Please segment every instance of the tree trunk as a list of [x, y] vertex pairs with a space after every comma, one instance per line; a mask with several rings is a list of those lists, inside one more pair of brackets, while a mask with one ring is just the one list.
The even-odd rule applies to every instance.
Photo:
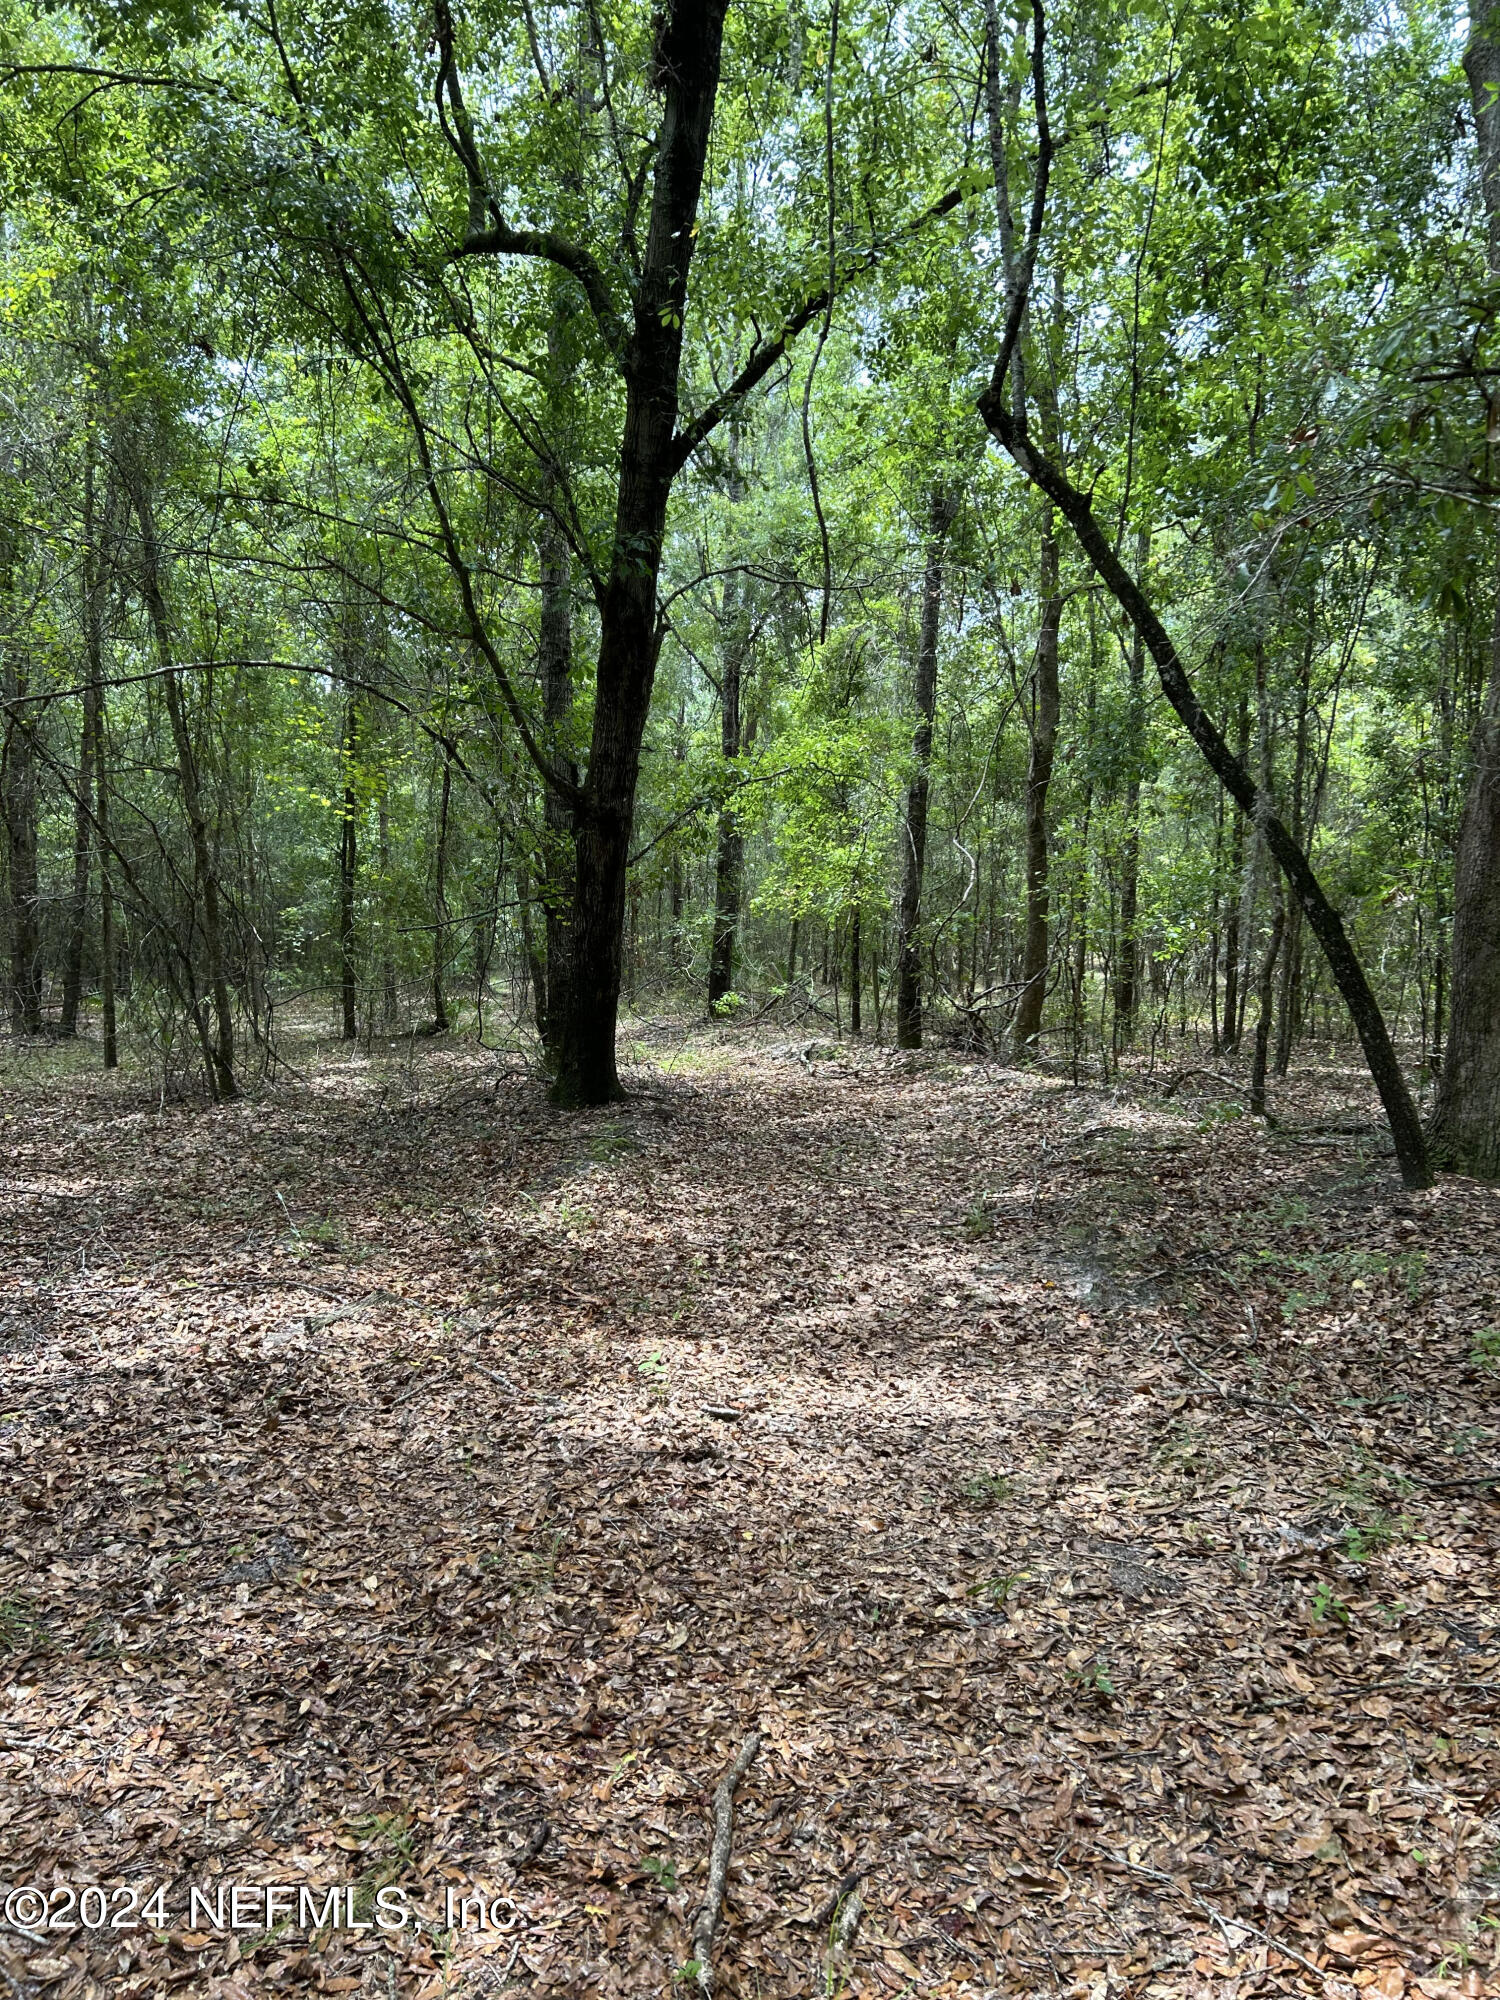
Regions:
[[913, 1050], [922, 1046], [921, 923], [932, 746], [936, 701], [938, 653], [946, 539], [956, 511], [956, 501], [940, 486], [935, 486], [930, 497], [927, 546], [915, 687], [917, 723], [913, 738], [914, 765], [909, 785], [902, 852], [902, 873], [897, 938], [896, 1046]]
[[862, 1010], [861, 911], [857, 904], [851, 909], [850, 922], [850, 1018], [851, 1034], [858, 1039], [862, 1033]]
[[[734, 800], [730, 797], [718, 812], [715, 911], [708, 980], [708, 1008], [713, 1014], [734, 987], [734, 963], [741, 901], [743, 895], [744, 843]], [[741, 576], [734, 574], [725, 580], [724, 635], [721, 700], [721, 750], [731, 770], [742, 753], [742, 679], [749, 638], [749, 620]], [[739, 498], [737, 479], [731, 489], [731, 498]]]
[[444, 752], [435, 856], [434, 916], [431, 979], [434, 1013], [433, 1032], [440, 1034], [448, 1031], [450, 1023], [446, 1005], [445, 980], [448, 920], [447, 897], [446, 893], [452, 768], [451, 759]]
[[358, 861], [357, 834], [358, 795], [355, 780], [355, 762], [358, 745], [358, 714], [352, 690], [347, 697], [345, 757], [345, 781], [340, 825], [339, 884], [339, 924], [342, 1030], [342, 1039], [351, 1043], [357, 1039], [357, 1008], [358, 984], [355, 951], [355, 917]]
[[[8, 709], [4, 744], [3, 781], [10, 910], [10, 1009], [12, 1030], [18, 1034], [39, 1035], [44, 1025], [40, 951], [38, 861], [38, 806], [34, 733], [36, 708], [16, 706]], [[26, 692], [26, 679], [11, 663], [7, 663], [4, 692], [13, 700]]]
[[[1237, 1046], [1243, 1003], [1240, 986], [1241, 905], [1244, 875], [1245, 819], [1236, 813], [1231, 831], [1230, 876], [1235, 892], [1226, 902], [1225, 972], [1223, 1030], [1220, 1048], [1223, 1053], [1231, 1053]], [[1247, 763], [1249, 751], [1249, 719], [1248, 696], [1241, 694], [1238, 712], [1237, 757], [1242, 766]]]
[[1049, 875], [1048, 798], [1054, 763], [1060, 704], [1058, 661], [1062, 605], [1058, 543], [1049, 505], [1042, 529], [1040, 551], [1041, 621], [1037, 637], [1033, 675], [1030, 751], [1025, 799], [1026, 915], [1022, 973], [1023, 987], [1012, 1031], [1017, 1054], [1034, 1053], [1040, 1033], [1046, 993], [1049, 954]]
[[225, 966], [218, 884], [197, 759], [183, 703], [180, 673], [175, 670], [170, 622], [162, 585], [159, 545], [150, 484], [136, 456], [132, 439], [121, 452], [122, 468], [139, 529], [141, 566], [139, 585], [155, 641], [193, 857], [194, 897], [203, 928], [207, 981], [214, 1012], [214, 1031], [208, 1042], [208, 1084], [216, 1102], [238, 1096], [234, 1067], [233, 1014]]
[[91, 814], [94, 789], [92, 769], [94, 744], [87, 711], [91, 690], [85, 693], [85, 713], [80, 733], [78, 773], [75, 795], [73, 868], [59, 1033], [68, 1038], [76, 1036], [82, 990], [91, 858]]
[[[1453, 932], [1448, 1000], [1448, 1029], [1433, 1121], [1434, 1154], [1444, 1165], [1485, 1180], [1500, 1181], [1500, 589], [1498, 585], [1488, 684], [1483, 712], [1471, 748], [1472, 765], [1455, 855]], [[1464, 65], [1469, 81], [1479, 144], [1482, 190], [1488, 226], [1488, 258], [1491, 277], [1500, 277], [1500, 5], [1476, 5]]]
[[529, 872], [523, 860], [518, 860], [515, 867], [515, 884], [523, 955], [532, 992], [533, 1014], [539, 1038], [545, 1053], [547, 1018], [547, 974], [544, 943], [538, 939], [533, 913], [533, 902]]
[[118, 1066], [116, 983], [116, 937], [108, 826], [108, 782], [105, 755], [103, 693], [100, 689], [95, 777], [97, 797], [95, 816], [99, 837], [100, 903], [100, 973], [102, 1056], [103, 1066], [107, 1071]]
[[[1003, 404], [1003, 382], [992, 382], [979, 403], [986, 424], [1025, 475], [1050, 499], [1069, 523], [1092, 566], [1141, 635], [1156, 664], [1163, 691], [1216, 776], [1254, 822], [1295, 893], [1352, 1018], [1388, 1120], [1404, 1182], [1413, 1187], [1430, 1185], [1431, 1175], [1425, 1137], [1380, 1008], [1337, 913], [1300, 848], [1270, 808], [1269, 802], [1199, 703], [1186, 670], [1167, 631], [1098, 524], [1089, 496], [1073, 485], [1055, 461], [1035, 447], [1026, 430]], [[1497, 817], [1500, 821], [1500, 768], [1492, 766]], [[1491, 870], [1492, 885], [1500, 872]]]
[[382, 902], [380, 971], [379, 982], [381, 990], [383, 1021], [388, 1026], [394, 1026], [398, 1013], [398, 990], [395, 968], [389, 941], [391, 859], [388, 786], [383, 782], [379, 797], [377, 830]]
[[[1301, 938], [1300, 913], [1294, 904], [1289, 912], [1284, 912], [1286, 932], [1277, 1015], [1277, 1036], [1274, 1072], [1279, 1079], [1288, 1076], [1293, 1047], [1300, 1033]], [[1311, 848], [1312, 826], [1305, 822], [1304, 801], [1307, 762], [1311, 672], [1314, 649], [1314, 612], [1311, 603], [1299, 685], [1291, 803], [1291, 835], [1300, 847]]]
[[[1115, 989], [1114, 1022], [1116, 1048], [1128, 1047], [1133, 1040], [1137, 1016], [1140, 957], [1138, 926], [1141, 773], [1144, 731], [1144, 645], [1139, 631], [1133, 633], [1128, 662], [1129, 683], [1128, 758], [1120, 899], [1120, 947]], [[1137, 532], [1137, 573], [1144, 575], [1149, 555], [1149, 531], [1143, 528]]]
[[572, 988], [554, 1093], [560, 1102], [601, 1104], [621, 1095], [615, 1051], [627, 869], [640, 757], [659, 647], [657, 584], [671, 484], [687, 455], [675, 438], [687, 278], [718, 82], [726, 0], [681, 1], [663, 15], [657, 71], [663, 94], [650, 219], [624, 364], [625, 407], [611, 566], [600, 601], [600, 637], [588, 778], [575, 812], [575, 878]]
[[[538, 1028], [546, 1061], [555, 1068], [560, 1056], [571, 991], [574, 815], [567, 792], [555, 783], [544, 783], [544, 827], [540, 884], [544, 929], [544, 979], [537, 991]], [[539, 541], [541, 604], [538, 659], [547, 752], [554, 771], [569, 787], [577, 785], [577, 770], [570, 751], [574, 700], [572, 648], [571, 551], [554, 517], [546, 515]], [[549, 354], [555, 359], [558, 339], [556, 313], [549, 334]], [[545, 485], [549, 498], [554, 495], [556, 482], [550, 475]]]
[[1274, 974], [1286, 923], [1286, 900], [1279, 877], [1274, 888], [1274, 910], [1272, 927], [1260, 973], [1258, 999], [1258, 1016], [1252, 1062], [1249, 1109], [1253, 1115], [1265, 1116], [1267, 1063], [1274, 992]]
[[[89, 437], [84, 464], [83, 623], [88, 683], [84, 704], [83, 730], [88, 752], [88, 767], [93, 777], [92, 811], [99, 855], [101, 1019], [104, 1069], [118, 1067], [116, 1000], [116, 937], [109, 832], [109, 797], [105, 727], [106, 700], [104, 661], [105, 627], [105, 571], [102, 526], [96, 504], [94, 439]], [[110, 520], [112, 488], [107, 490], [105, 519]]]

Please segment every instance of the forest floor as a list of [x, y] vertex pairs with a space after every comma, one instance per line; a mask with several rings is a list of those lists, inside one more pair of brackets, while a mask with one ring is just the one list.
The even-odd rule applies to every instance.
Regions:
[[[764, 1740], [740, 1787], [715, 1991], [751, 1997], [1465, 1995], [1500, 1992], [1500, 1357], [1500, 1193], [1460, 1181], [1403, 1194], [1355, 1068], [1305, 1068], [1275, 1092], [1282, 1132], [1236, 1116], [1235, 1091], [1204, 1075], [1101, 1088], [991, 1063], [766, 1039], [639, 1023], [633, 1100], [604, 1113], [558, 1114], [522, 1060], [443, 1043], [312, 1054], [278, 1091], [211, 1111], [159, 1103], [142, 1076], [100, 1077], [92, 1048], [4, 1055], [0, 1362], [0, 1887], [41, 1884], [0, 1933], [0, 1996], [276, 1995], [687, 1995], [717, 1782], [754, 1725]], [[352, 1891], [320, 1928], [295, 1891]]]

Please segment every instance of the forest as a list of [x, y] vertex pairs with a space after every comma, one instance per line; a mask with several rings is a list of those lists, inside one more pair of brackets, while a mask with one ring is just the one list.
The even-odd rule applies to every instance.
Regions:
[[0, 2000], [190, 1995], [1071, 1996], [1500, 1995], [1500, 1411], [1500, 3], [1424, 0], [0, 0], [0, 1133]]

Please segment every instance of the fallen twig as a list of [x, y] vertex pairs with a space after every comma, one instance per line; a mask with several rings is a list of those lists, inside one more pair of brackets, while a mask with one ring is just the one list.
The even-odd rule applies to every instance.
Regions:
[[1326, 1980], [1326, 1972], [1295, 1947], [1240, 1916], [1228, 1917], [1207, 1899], [1190, 1890], [1184, 1891], [1181, 1882], [1166, 1872], [1131, 1862], [1123, 1855], [1101, 1847], [1100, 1852], [1117, 1866], [1131, 1873], [1171, 1887], [1180, 1895], [1185, 1894], [1192, 1904], [1216, 1924], [1229, 1943], [1237, 1942], [1230, 1935], [1231, 1928], [1248, 1933], [1284, 1957], [1300, 1965], [1322, 1981]]
[[1321, 1444], [1328, 1446], [1334, 1442], [1307, 1413], [1294, 1404], [1251, 1395], [1245, 1392], [1227, 1388], [1184, 1351], [1176, 1333], [1170, 1335], [1173, 1345], [1182, 1361], [1212, 1387], [1221, 1398], [1232, 1406], [1263, 1409], [1278, 1415], [1293, 1417], [1302, 1423]]
[[714, 1797], [714, 1827], [705, 1897], [693, 1926], [693, 1953], [697, 1983], [704, 1996], [712, 1994], [712, 1949], [721, 1914], [733, 1837], [734, 1797], [739, 1784], [762, 1743], [758, 1728], [746, 1737], [734, 1760], [717, 1787]]
[[521, 1393], [508, 1377], [473, 1360], [467, 1360], [465, 1364], [469, 1369], [485, 1378], [511, 1395], [516, 1396]]

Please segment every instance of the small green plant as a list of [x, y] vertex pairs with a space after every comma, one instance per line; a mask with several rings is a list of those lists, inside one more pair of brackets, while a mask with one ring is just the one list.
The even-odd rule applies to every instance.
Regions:
[[669, 1373], [669, 1365], [659, 1349], [654, 1351], [636, 1363], [637, 1372], [656, 1394], [664, 1394]]
[[995, 1220], [987, 1201], [981, 1197], [974, 1202], [965, 1213], [962, 1222], [962, 1233], [966, 1241], [975, 1242], [991, 1239], [995, 1232]]
[[675, 1971], [672, 1976], [674, 1984], [682, 1983], [699, 1979], [703, 1969], [701, 1962], [695, 1957], [685, 1961], [683, 1965]]
[[1242, 1119], [1245, 1115], [1244, 1106], [1236, 1101], [1214, 1100], [1205, 1105], [1196, 1125], [1196, 1131], [1208, 1132], [1229, 1123]]
[[712, 1012], [717, 1019], [732, 1019], [745, 1004], [744, 996], [730, 990], [713, 1003]]
[[640, 1865], [644, 1873], [650, 1876], [669, 1894], [676, 1892], [678, 1886], [674, 1862], [670, 1859], [656, 1856], [647, 1856], [642, 1858]]
[[1012, 1481], [1007, 1475], [983, 1473], [971, 1477], [962, 1482], [959, 1491], [966, 1504], [975, 1511], [988, 1511], [1010, 1500], [1012, 1496]]
[[965, 1594], [971, 1597], [977, 1597], [997, 1610], [1005, 1609], [1013, 1594], [1029, 1579], [1029, 1573], [1024, 1571], [996, 1576], [970, 1586]]
[[1488, 1370], [1500, 1369], [1500, 1325], [1491, 1325], [1480, 1330], [1476, 1336], [1471, 1356], [1472, 1363]]
[[1345, 1530], [1343, 1537], [1343, 1551], [1350, 1561], [1364, 1563], [1391, 1545], [1410, 1524], [1406, 1517], [1398, 1517], [1376, 1507], [1366, 1521], [1352, 1525]]
[[619, 1158], [639, 1151], [638, 1141], [625, 1127], [615, 1121], [601, 1126], [589, 1139], [587, 1149], [590, 1159], [599, 1164], [607, 1164]]
[[1311, 1609], [1311, 1616], [1316, 1623], [1335, 1623], [1345, 1627], [1349, 1624], [1351, 1615], [1349, 1607], [1327, 1583], [1320, 1583], [1315, 1591]]
[[562, 1530], [554, 1530], [543, 1549], [521, 1559], [516, 1568], [515, 1578], [512, 1587], [517, 1595], [549, 1595], [554, 1588], [557, 1562], [566, 1539]]
[[1116, 1690], [1105, 1658], [1101, 1656], [1081, 1667], [1068, 1669], [1067, 1678], [1082, 1691], [1107, 1700], [1114, 1698]]
[[20, 1597], [0, 1599], [0, 1652], [27, 1652], [42, 1644], [46, 1636], [45, 1629], [37, 1619], [27, 1600]]

